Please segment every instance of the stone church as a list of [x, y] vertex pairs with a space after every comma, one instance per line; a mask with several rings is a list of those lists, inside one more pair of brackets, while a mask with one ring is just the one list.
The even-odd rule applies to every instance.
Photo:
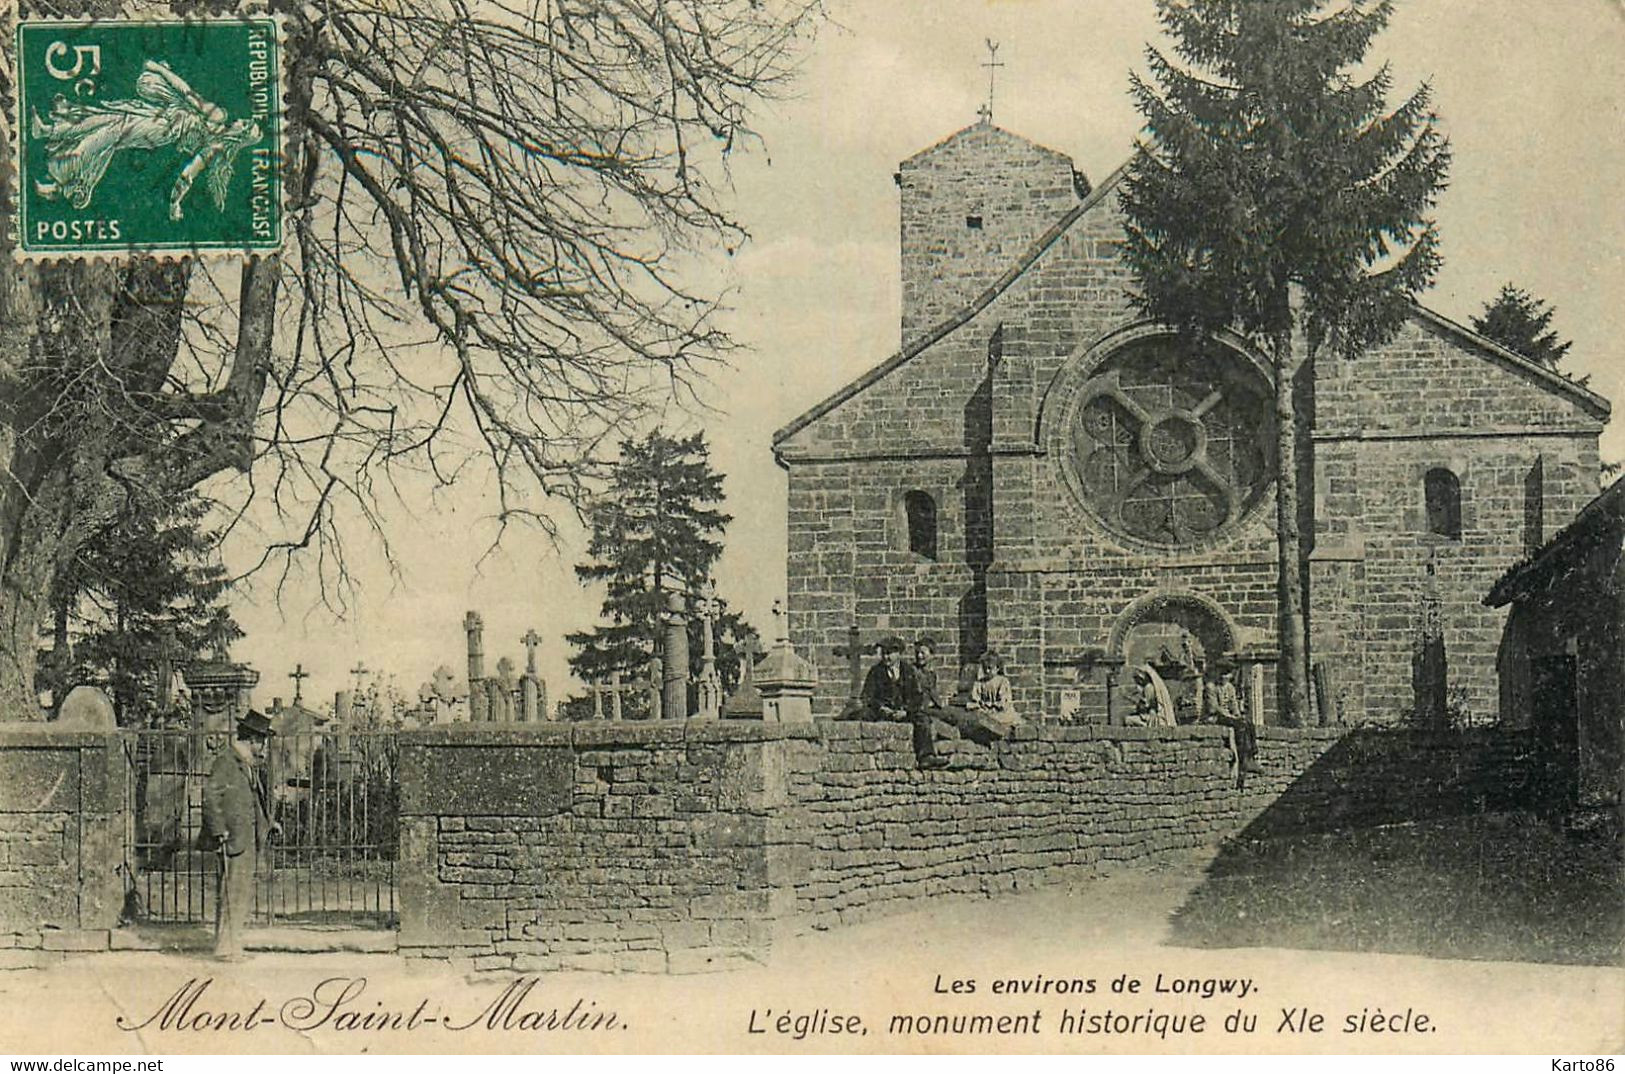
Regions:
[[[788, 475], [788, 606], [792, 636], [819, 668], [818, 712], [831, 713], [848, 693], [847, 632], [856, 627], [864, 647], [885, 633], [934, 636], [947, 664], [969, 665], [985, 647], [1004, 655], [1022, 712], [1088, 722], [1106, 720], [1128, 665], [1162, 666], [1173, 681], [1223, 654], [1247, 668], [1256, 713], [1273, 719], [1276, 595], [1273, 485], [1275, 442], [1270, 365], [1242, 338], [1223, 338], [1191, 353], [1161, 327], [1138, 318], [1126, 298], [1133, 280], [1120, 255], [1119, 169], [1092, 187], [1068, 157], [981, 121], [900, 164], [902, 313], [900, 350], [778, 431], [773, 452]], [[1352, 360], [1318, 356], [1297, 389], [1307, 456], [1301, 476], [1310, 644], [1320, 710], [1329, 721], [1400, 721], [1428, 706], [1459, 722], [1498, 719], [1497, 669], [1507, 612], [1482, 603], [1495, 581], [1576, 515], [1599, 492], [1598, 437], [1611, 411], [1607, 400], [1420, 305], [1395, 341]]]

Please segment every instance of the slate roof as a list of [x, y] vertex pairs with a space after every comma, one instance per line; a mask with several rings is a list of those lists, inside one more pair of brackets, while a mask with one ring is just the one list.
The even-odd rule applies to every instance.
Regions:
[[1587, 555], [1608, 540], [1619, 542], [1625, 530], [1625, 476], [1617, 480], [1586, 506], [1572, 522], [1557, 533], [1529, 558], [1513, 566], [1496, 583], [1484, 600], [1485, 605], [1498, 607], [1553, 588]]

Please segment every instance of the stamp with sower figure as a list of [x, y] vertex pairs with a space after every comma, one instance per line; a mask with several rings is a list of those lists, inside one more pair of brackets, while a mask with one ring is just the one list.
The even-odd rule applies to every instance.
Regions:
[[277, 23], [268, 16], [177, 21], [25, 21], [17, 24], [17, 249], [25, 256], [109, 255], [123, 253], [234, 253], [274, 251], [283, 237], [281, 173], [283, 128], [282, 61]]

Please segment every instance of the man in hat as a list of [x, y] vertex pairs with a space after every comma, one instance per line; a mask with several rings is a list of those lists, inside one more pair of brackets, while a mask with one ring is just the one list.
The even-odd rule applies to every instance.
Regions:
[[274, 732], [267, 716], [251, 709], [238, 723], [233, 744], [218, 753], [205, 782], [203, 800], [206, 824], [217, 840], [222, 859], [216, 910], [216, 957], [234, 962], [243, 959], [242, 929], [251, 910], [258, 857], [270, 837], [280, 832], [280, 826], [271, 821], [265, 789], [256, 769]]
[[1244, 714], [1239, 693], [1234, 680], [1236, 666], [1233, 660], [1223, 656], [1214, 661], [1208, 671], [1206, 722], [1230, 728], [1233, 735], [1233, 747], [1240, 772], [1257, 774], [1261, 769], [1256, 757], [1256, 732], [1251, 720]]
[[889, 636], [880, 643], [880, 659], [867, 673], [861, 695], [863, 718], [870, 720], [908, 722], [913, 725], [913, 747], [919, 767], [926, 769], [947, 768], [948, 760], [935, 752], [933, 718], [927, 709], [915, 669], [903, 661], [904, 643], [901, 638]]

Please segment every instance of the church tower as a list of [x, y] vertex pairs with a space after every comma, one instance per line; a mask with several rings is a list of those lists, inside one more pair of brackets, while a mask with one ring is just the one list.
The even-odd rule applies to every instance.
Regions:
[[1030, 244], [1078, 204], [1088, 187], [1068, 156], [1039, 145], [982, 120], [903, 161], [895, 178], [901, 191], [902, 346], [907, 348], [927, 331], [963, 307], [1010, 269]]

